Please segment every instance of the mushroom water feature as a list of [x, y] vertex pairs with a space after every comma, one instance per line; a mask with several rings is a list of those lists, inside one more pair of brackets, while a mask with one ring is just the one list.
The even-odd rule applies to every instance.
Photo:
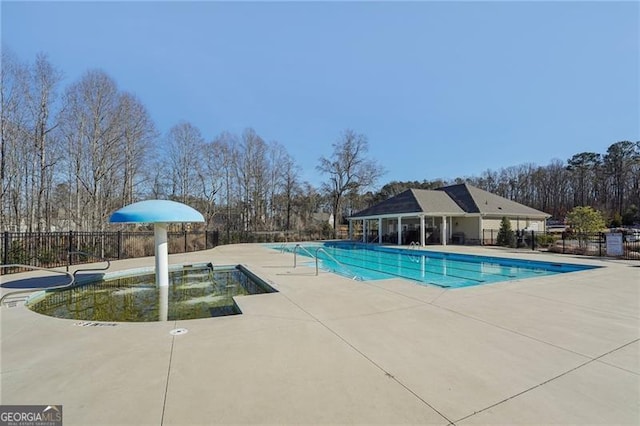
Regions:
[[159, 312], [159, 319], [166, 321], [168, 316], [168, 296], [169, 272], [167, 234], [167, 227], [169, 223], [181, 223], [204, 222], [204, 217], [196, 210], [184, 204], [168, 200], [147, 200], [128, 205], [114, 212], [109, 219], [109, 223], [148, 223], [154, 225], [155, 254], [155, 271], [156, 285], [159, 289], [160, 297]]

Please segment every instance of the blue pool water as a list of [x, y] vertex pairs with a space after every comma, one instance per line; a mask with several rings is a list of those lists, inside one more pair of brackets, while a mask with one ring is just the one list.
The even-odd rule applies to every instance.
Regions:
[[[285, 251], [296, 251], [298, 255], [310, 257], [317, 254], [322, 269], [360, 280], [376, 280], [394, 278], [402, 278], [445, 288], [458, 288], [512, 280], [546, 276], [595, 268], [597, 267], [570, 264], [508, 259], [502, 258], [394, 248], [390, 247], [340, 242], [342, 243], [305, 243], [296, 249], [294, 245], [284, 246]], [[311, 261], [308, 265], [315, 265], [315, 261]], [[270, 247], [282, 249], [282, 247]]]

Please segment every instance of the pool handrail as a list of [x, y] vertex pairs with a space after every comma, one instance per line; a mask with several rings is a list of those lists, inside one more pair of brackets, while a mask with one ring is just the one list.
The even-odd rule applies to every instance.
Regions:
[[319, 262], [318, 253], [321, 252], [325, 253], [331, 260], [335, 262], [348, 272], [353, 275], [351, 279], [353, 280], [362, 281], [362, 278], [355, 274], [347, 267], [341, 263], [326, 251], [323, 247], [320, 247], [316, 249], [315, 261], [316, 259], [316, 276], [320, 275], [319, 274]]
[[75, 282], [75, 276], [67, 271], [60, 271], [48, 268], [36, 267], [36, 266], [20, 264], [8, 264], [6, 265], [0, 265], [0, 269], [16, 267], [20, 268], [36, 270], [40, 270], [63, 274], [70, 278], [70, 282], [63, 285], [56, 286], [50, 287], [40, 287], [25, 289], [9, 292], [5, 294], [0, 297], [0, 308], [3, 302], [6, 297], [13, 295], [25, 293], [29, 293], [41, 290], [56, 290], [68, 288], [72, 286]]
[[[410, 261], [418, 263], [420, 260], [418, 256], [411, 254], [407, 254], [409, 253], [405, 254], [410, 260]], [[412, 241], [409, 246], [409, 249], [412, 250], [418, 249], [420, 248], [420, 244], [418, 242], [414, 241]]]
[[316, 256], [303, 246], [300, 244], [296, 244], [293, 251], [294, 257], [294, 263], [293, 268], [296, 268], [297, 264], [297, 249], [300, 248], [302, 249], [309, 254], [312, 258], [316, 258]]
[[356, 274], [336, 259], [325, 250], [324, 247], [319, 247], [315, 249], [315, 254], [311, 253], [308, 249], [301, 244], [296, 244], [293, 251], [294, 257], [294, 269], [297, 265], [297, 249], [299, 248], [303, 250], [311, 257], [315, 259], [316, 272], [315, 276], [319, 276], [319, 259], [318, 254], [321, 250], [324, 253], [333, 261], [343, 269], [347, 271], [350, 274], [352, 274], [352, 279], [362, 281], [362, 278]]
[[[77, 272], [98, 271], [102, 271], [110, 269], [111, 264], [110, 260], [106, 258], [93, 254], [87, 252], [79, 251], [69, 251], [67, 253], [69, 259], [72, 254], [80, 254], [98, 259], [107, 263], [107, 266], [103, 268], [90, 268], [78, 269], [72, 273], [75, 280]], [[66, 271], [69, 272], [69, 262], [66, 267]]]

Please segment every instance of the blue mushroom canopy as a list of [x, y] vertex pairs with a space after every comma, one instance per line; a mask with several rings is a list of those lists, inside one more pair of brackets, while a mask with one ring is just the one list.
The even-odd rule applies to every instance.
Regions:
[[112, 214], [109, 220], [112, 223], [169, 223], [176, 222], [180, 223], [187, 222], [204, 222], [204, 218], [201, 213], [191, 207], [181, 203], [167, 200], [147, 200], [128, 205], [118, 210]]

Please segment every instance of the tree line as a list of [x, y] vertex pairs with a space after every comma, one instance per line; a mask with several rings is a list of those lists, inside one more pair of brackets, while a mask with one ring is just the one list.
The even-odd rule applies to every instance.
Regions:
[[23, 63], [7, 49], [2, 49], [1, 88], [0, 230], [48, 231], [53, 230], [104, 230], [111, 212], [134, 201], [150, 198], [170, 199], [190, 204], [205, 214], [208, 228], [224, 227], [240, 230], [259, 231], [281, 229], [298, 229], [313, 226], [313, 215], [322, 209], [323, 198], [315, 187], [299, 179], [300, 169], [279, 142], [267, 142], [250, 127], [240, 135], [225, 132], [208, 141], [196, 126], [187, 121], [176, 123], [164, 136], [159, 133], [145, 105], [134, 94], [120, 89], [112, 77], [100, 70], [90, 70], [66, 87], [62, 87], [62, 73], [41, 53], [33, 63]]
[[170, 199], [189, 204], [204, 214], [207, 229], [246, 231], [310, 230], [328, 226], [328, 213], [334, 214], [334, 231], [346, 216], [396, 194], [409, 187], [431, 189], [451, 183], [466, 182], [549, 213], [559, 220], [575, 205], [589, 205], [604, 212], [610, 219], [622, 222], [640, 221], [637, 208], [640, 204], [640, 143], [625, 141], [613, 143], [605, 153], [580, 152], [566, 161], [554, 160], [547, 166], [528, 164], [493, 171], [489, 170], [476, 177], [457, 178], [453, 181], [389, 182], [376, 191], [373, 187], [385, 173], [383, 167], [368, 155], [368, 141], [365, 135], [349, 130], [343, 131], [333, 144], [331, 154], [320, 158], [316, 169], [326, 180], [318, 187], [301, 180], [299, 167], [282, 144], [267, 140], [249, 127], [240, 134], [224, 132], [208, 140], [193, 123], [186, 121], [177, 123], [161, 135], [143, 102], [133, 93], [120, 89], [113, 78], [101, 70], [88, 70], [79, 79], [63, 87], [63, 73], [51, 63], [46, 55], [40, 53], [31, 64], [23, 62], [8, 49], [3, 49], [0, 79], [0, 230], [48, 231], [53, 230], [102, 230], [108, 227], [108, 217], [114, 210], [136, 201], [149, 198]]
[[458, 178], [452, 181], [437, 180], [417, 182], [391, 182], [383, 186], [379, 192], [369, 195], [372, 203], [380, 201], [410, 188], [434, 189], [446, 185], [465, 182], [496, 194], [550, 214], [556, 221], [563, 221], [568, 213], [576, 206], [589, 206], [601, 212], [611, 226], [640, 224], [640, 142], [620, 141], [610, 145], [605, 153], [583, 152], [574, 155], [565, 161], [556, 158], [544, 167], [529, 163], [495, 170], [488, 170], [477, 176]]

